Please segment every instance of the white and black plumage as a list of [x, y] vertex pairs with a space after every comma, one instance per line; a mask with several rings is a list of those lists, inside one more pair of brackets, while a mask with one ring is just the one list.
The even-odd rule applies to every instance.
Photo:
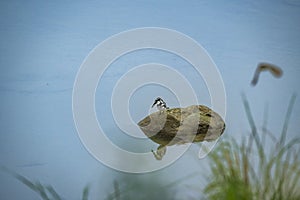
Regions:
[[167, 108], [166, 102], [165, 104], [164, 100], [159, 97], [157, 97], [154, 102], [152, 106], [152, 107], [156, 105], [157, 105], [158, 110], [162, 111], [170, 108], [168, 106]]

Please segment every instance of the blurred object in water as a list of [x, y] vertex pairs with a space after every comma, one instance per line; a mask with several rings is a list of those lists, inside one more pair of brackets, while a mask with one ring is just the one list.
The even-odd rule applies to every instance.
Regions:
[[281, 68], [275, 65], [268, 63], [259, 63], [257, 67], [253, 78], [251, 82], [251, 85], [254, 86], [257, 84], [259, 77], [260, 73], [263, 71], [264, 71], [268, 70], [274, 77], [279, 78], [282, 76], [283, 72]]

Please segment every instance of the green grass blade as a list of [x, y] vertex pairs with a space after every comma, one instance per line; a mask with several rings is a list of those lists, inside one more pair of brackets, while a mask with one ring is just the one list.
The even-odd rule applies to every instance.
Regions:
[[120, 200], [120, 193], [119, 184], [115, 179], [114, 181], [114, 190], [115, 198], [116, 200]]
[[280, 139], [279, 141], [280, 145], [281, 146], [285, 145], [286, 136], [289, 122], [293, 108], [293, 107], [295, 103], [296, 98], [296, 94], [293, 94], [291, 98], [289, 103], [287, 112], [286, 114], [284, 123]]
[[52, 196], [55, 200], [62, 200], [62, 199], [52, 186], [48, 185], [50, 186], [47, 186], [46, 188], [48, 191]]
[[82, 200], [88, 200], [89, 193], [90, 189], [89, 185], [86, 185], [83, 190], [82, 196]]
[[244, 106], [245, 111], [247, 116], [247, 118], [251, 128], [251, 133], [254, 139], [256, 144], [259, 151], [260, 156], [263, 157], [264, 157], [262, 146], [260, 139], [257, 133], [257, 129], [252, 115], [251, 112], [250, 106], [247, 99], [245, 94], [242, 94], [242, 98]]
[[37, 188], [37, 193], [39, 193], [43, 200], [50, 200], [50, 198], [48, 197], [45, 187], [40, 183], [38, 182], [35, 184]]

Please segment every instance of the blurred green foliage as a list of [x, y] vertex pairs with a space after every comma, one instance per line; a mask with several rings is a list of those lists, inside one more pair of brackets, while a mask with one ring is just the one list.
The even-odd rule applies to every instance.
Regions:
[[[244, 139], [240, 144], [233, 138], [227, 138], [220, 142], [216, 148], [209, 154], [211, 174], [207, 179], [211, 180], [205, 188], [204, 191], [207, 199], [216, 200], [239, 200], [243, 199], [252, 200], [287, 200], [300, 199], [299, 185], [300, 171], [300, 151], [299, 147], [300, 139], [296, 138], [286, 143], [287, 128], [296, 97], [294, 94], [290, 101], [282, 131], [278, 140], [277, 138], [266, 130], [261, 133], [258, 132], [256, 125], [252, 116], [250, 107], [246, 97], [243, 95], [243, 102], [248, 120], [251, 128], [251, 133], [248, 139]], [[268, 143], [264, 144], [266, 139], [270, 139]]]

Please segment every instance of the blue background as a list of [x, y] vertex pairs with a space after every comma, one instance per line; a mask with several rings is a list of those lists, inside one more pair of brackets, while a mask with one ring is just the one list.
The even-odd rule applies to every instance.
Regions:
[[[281, 131], [289, 99], [293, 93], [299, 94], [300, 52], [300, 0], [265, 0], [261, 1], [239, 0], [228, 1], [222, 0], [160, 1], [23, 1], [0, 1], [0, 70], [0, 164], [29, 178], [53, 185], [65, 199], [78, 199], [85, 185], [90, 182], [92, 192], [91, 196], [103, 198], [113, 191], [113, 180], [126, 175], [108, 168], [97, 161], [86, 151], [77, 134], [72, 115], [72, 90], [76, 75], [83, 60], [94, 47], [110, 36], [129, 29], [143, 27], [162, 27], [177, 30], [193, 38], [207, 50], [219, 69], [225, 85], [227, 100], [226, 134], [240, 139], [249, 133], [249, 128], [241, 101], [241, 92], [247, 93], [259, 130], [262, 126], [264, 109], [268, 104], [269, 114], [268, 129], [277, 136]], [[181, 59], [165, 52], [153, 51], [142, 51], [120, 59], [109, 68], [103, 78], [104, 87], [98, 87], [96, 98], [96, 107], [99, 120], [105, 121], [104, 130], [120, 134], [111, 135], [112, 140], [121, 146], [130, 150], [135, 150], [135, 143], [122, 136], [110, 115], [106, 116], [101, 115], [102, 111], [110, 112], [110, 96], [114, 83], [128, 70], [137, 65], [151, 61], [168, 64], [184, 74], [194, 87], [201, 103], [209, 105], [209, 97], [203, 80], [194, 73], [189, 65]], [[204, 173], [198, 166], [207, 165], [207, 160], [195, 160], [198, 148], [193, 147], [190, 151], [175, 163], [161, 171], [143, 175], [130, 175], [147, 181], [151, 176], [167, 184], [190, 173]], [[130, 101], [130, 110], [134, 120], [138, 121], [148, 112], [149, 106], [157, 96], [163, 96], [171, 107], [177, 106], [178, 102], [167, 89], [156, 86], [148, 86], [134, 94]], [[30, 189], [7, 174], [0, 172], [0, 199], [40, 199]], [[257, 64], [262, 61], [271, 62], [281, 67], [284, 73], [282, 79], [276, 79], [268, 73], [262, 74], [256, 87], [251, 87], [250, 83]], [[299, 98], [297, 98], [289, 127], [289, 137], [299, 136], [300, 109]], [[203, 188], [205, 181], [201, 176], [186, 180], [185, 184]], [[181, 185], [178, 185], [179, 196], [195, 195]], [[157, 146], [148, 140], [141, 152]], [[139, 108], [140, 112], [135, 112], [135, 108]]]

